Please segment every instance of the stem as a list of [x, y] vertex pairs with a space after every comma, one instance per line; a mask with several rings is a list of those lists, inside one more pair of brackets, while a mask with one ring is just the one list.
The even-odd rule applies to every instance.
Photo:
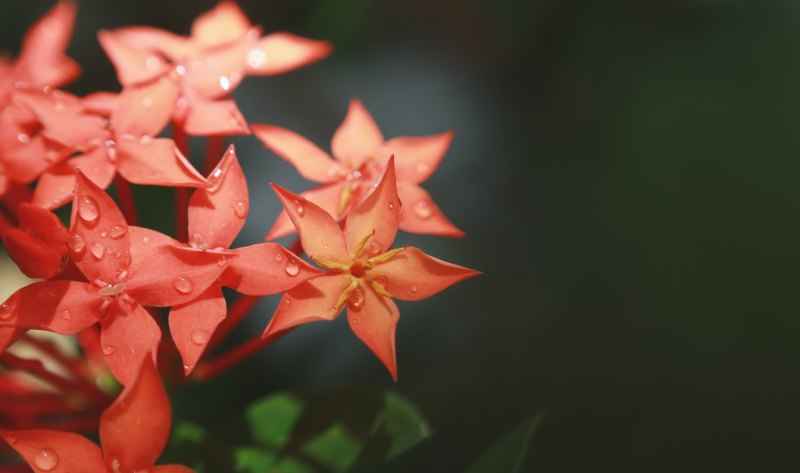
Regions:
[[241, 295], [231, 307], [226, 317], [219, 325], [215, 331], [214, 335], [208, 346], [207, 350], [210, 351], [220, 343], [245, 317], [256, 304], [260, 301], [263, 296]]
[[[175, 201], [175, 211], [176, 239], [180, 241], [188, 241], [188, 215], [189, 189], [184, 187], [176, 187], [174, 191]], [[189, 147], [188, 138], [181, 123], [173, 121], [172, 126], [172, 131], [173, 139], [177, 147], [184, 156], [189, 157]]]
[[202, 173], [207, 176], [211, 174], [222, 155], [225, 143], [224, 136], [208, 136], [206, 144], [206, 155]]
[[121, 209], [127, 221], [128, 225], [138, 225], [138, 215], [136, 205], [131, 186], [127, 181], [118, 174], [115, 177], [115, 183], [120, 204]]
[[195, 374], [195, 378], [201, 381], [207, 381], [238, 365], [268, 345], [277, 340], [292, 329], [284, 331], [263, 339], [259, 336], [254, 337], [243, 344], [215, 359], [198, 365]]

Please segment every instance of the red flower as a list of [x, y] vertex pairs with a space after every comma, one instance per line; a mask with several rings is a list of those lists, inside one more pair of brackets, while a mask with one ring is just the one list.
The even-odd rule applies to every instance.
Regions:
[[99, 434], [102, 449], [84, 437], [76, 434], [50, 430], [0, 431], [0, 436], [25, 459], [28, 465], [36, 471], [58, 473], [122, 473], [144, 471], [156, 473], [192, 473], [192, 469], [179, 465], [153, 466], [163, 451], [168, 439], [171, 423], [171, 409], [168, 398], [155, 367], [149, 358], [145, 358], [136, 368], [134, 381], [124, 389], [118, 398], [101, 416]]
[[190, 37], [179, 36], [160, 29], [145, 27], [132, 27], [100, 32], [98, 36], [102, 46], [115, 66], [119, 80], [125, 86], [142, 84], [162, 76], [169, 78], [179, 97], [174, 103], [174, 117], [190, 135], [221, 135], [246, 134], [250, 132], [234, 100], [226, 99], [246, 75], [271, 75], [284, 73], [322, 59], [330, 53], [331, 48], [328, 42], [311, 40], [285, 33], [275, 33], [262, 37], [260, 27], [254, 27], [234, 2], [224, 1], [195, 20]]
[[[110, 369], [122, 384], [129, 383], [142, 359], [149, 356], [161, 339], [160, 329], [143, 305], [165, 307], [183, 304], [196, 298], [206, 290], [223, 271], [226, 260], [223, 255], [214, 253], [202, 254], [165, 246], [146, 249], [150, 236], [156, 232], [148, 232], [143, 235], [130, 228], [110, 196], [78, 171], [72, 210], [69, 246], [71, 259], [89, 282], [57, 280], [34, 283], [19, 290], [0, 306], [0, 327], [13, 327], [17, 329], [41, 329], [67, 335], [77, 333], [97, 322], [101, 324], [101, 343]], [[131, 245], [131, 239], [137, 239], [137, 245]]]
[[397, 192], [394, 159], [390, 158], [386, 168], [373, 190], [348, 214], [343, 231], [325, 210], [311, 202], [276, 185], [272, 185], [297, 229], [305, 252], [316, 262], [330, 271], [286, 292], [263, 336], [268, 337], [305, 323], [336, 318], [344, 306], [348, 306], [347, 316], [351, 329], [378, 356], [396, 381], [395, 328], [400, 314], [392, 299], [419, 300], [430, 296], [461, 280], [481, 274], [476, 271], [436, 259], [412, 247], [390, 248], [396, 234], [400, 220], [401, 206]]
[[24, 274], [31, 278], [49, 279], [60, 273], [67, 261], [67, 242], [69, 238], [69, 232], [56, 215], [40, 207], [23, 202], [18, 208], [19, 228], [12, 228], [5, 231], [2, 236], [3, 241], [9, 254]]
[[[377, 125], [358, 99], [353, 99], [346, 118], [333, 137], [332, 148], [334, 159], [311, 142], [289, 130], [269, 125], [253, 125], [253, 132], [267, 147], [296, 167], [304, 177], [324, 185], [300, 194], [306, 199], [318, 205], [341, 221], [362, 198], [392, 155], [396, 156], [397, 174], [397, 188], [400, 199], [406, 206], [400, 220], [400, 228], [407, 232], [459, 237], [464, 235], [440, 211], [427, 192], [418, 185], [433, 174], [452, 140], [452, 132], [424, 137], [400, 137], [385, 141]], [[274, 239], [295, 232], [285, 211], [278, 218], [265, 239]]]

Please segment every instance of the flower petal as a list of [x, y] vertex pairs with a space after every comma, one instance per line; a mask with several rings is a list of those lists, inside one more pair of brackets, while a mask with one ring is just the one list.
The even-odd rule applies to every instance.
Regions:
[[43, 128], [42, 133], [49, 138], [69, 147], [77, 149], [85, 149], [94, 141], [101, 141], [107, 134], [105, 120], [98, 116], [84, 113], [81, 101], [76, 97], [61, 91], [46, 92], [40, 91], [26, 91], [17, 94], [14, 98], [32, 111]]
[[42, 87], [47, 86], [58, 87], [72, 81], [80, 75], [81, 70], [77, 63], [65, 55], [66, 50], [74, 27], [77, 6], [74, 2], [61, 0], [29, 29], [24, 38], [18, 66], [21, 70], [20, 75], [34, 87]]
[[136, 184], [187, 187], [199, 187], [207, 185], [207, 181], [197, 172], [179, 150], [172, 139], [166, 138], [156, 138], [158, 139], [135, 140], [122, 140], [117, 144], [118, 162], [118, 172], [128, 181]]
[[402, 251], [386, 262], [379, 264], [369, 271], [370, 276], [382, 282], [386, 289], [394, 298], [402, 300], [420, 300], [431, 296], [460, 281], [482, 274], [481, 272], [446, 262], [432, 257], [413, 247], [407, 247]]
[[373, 253], [377, 254], [389, 250], [397, 232], [401, 207], [397, 192], [394, 164], [394, 159], [390, 158], [384, 171], [377, 182], [377, 186], [350, 212], [345, 222], [345, 232], [348, 249], [352, 254], [363, 239], [373, 233], [370, 243]]
[[171, 406], [160, 377], [151, 357], [147, 356], [134, 367], [134, 377], [111, 406], [104, 411], [100, 419], [99, 435], [106, 463], [112, 466], [111, 471], [118, 464], [118, 471], [131, 472], [150, 468], [161, 454], [167, 442], [171, 424]]
[[189, 232], [189, 238], [199, 246], [205, 245], [212, 249], [218, 247], [228, 248], [244, 225], [249, 207], [248, 189], [245, 177], [236, 157], [235, 149], [232, 144], [228, 149], [219, 163], [209, 176], [208, 180], [214, 187], [197, 189], [191, 197], [188, 210]]
[[256, 46], [248, 51], [246, 57], [247, 73], [251, 75], [272, 75], [281, 74], [302, 67], [320, 60], [331, 54], [332, 46], [330, 42], [314, 40], [283, 32], [276, 32], [261, 38]]
[[32, 233], [52, 247], [57, 249], [64, 248], [69, 238], [69, 232], [59, 218], [53, 213], [38, 206], [27, 203], [22, 203], [17, 210], [21, 229]]
[[212, 286], [196, 299], [186, 304], [173, 307], [170, 311], [169, 318], [169, 324], [171, 336], [183, 360], [184, 374], [189, 375], [204, 352], [218, 325], [225, 319], [227, 312], [226, 302], [219, 286]]
[[[324, 185], [299, 194], [300, 196], [322, 208], [325, 212], [334, 217], [338, 216], [338, 208], [345, 182], [345, 180]], [[282, 210], [272, 227], [264, 239], [271, 240], [279, 238], [283, 236], [295, 233], [296, 229], [285, 210]]]
[[158, 53], [139, 50], [118, 39], [113, 31], [101, 30], [98, 34], [98, 39], [103, 49], [115, 68], [119, 82], [125, 87], [143, 83], [149, 81], [166, 73], [169, 67], [166, 61]]
[[[159, 344], [161, 337], [161, 331], [158, 325], [147, 311], [138, 303], [128, 304], [124, 302], [115, 302], [110, 305], [104, 315], [101, 331], [101, 341], [102, 351], [109, 368], [119, 382], [124, 385], [128, 385], [134, 380], [143, 361], [151, 357]], [[128, 435], [134, 434], [130, 431]]]
[[250, 133], [247, 123], [233, 100], [208, 100], [192, 98], [188, 108], [183, 126], [187, 134], [195, 136], [222, 135], [226, 136], [235, 135], [246, 135]]
[[180, 36], [168, 31], [156, 28], [144, 26], [134, 26], [115, 29], [113, 33], [116, 39], [125, 44], [138, 49], [161, 52], [173, 61], [178, 61], [190, 54], [192, 50], [192, 46], [187, 38]]
[[33, 283], [18, 290], [7, 299], [0, 307], [0, 326], [45, 330], [65, 335], [75, 334], [97, 322], [97, 311], [103, 299], [98, 293], [97, 288], [87, 283], [73, 281], [57, 280]]
[[187, 62], [185, 75], [183, 81], [183, 88], [187, 95], [196, 96], [208, 99], [219, 99], [230, 95], [240, 83], [244, 76], [246, 51], [260, 34], [257, 28], [233, 42], [223, 46], [204, 50]]
[[82, 100], [83, 107], [88, 111], [108, 118], [117, 107], [119, 95], [111, 92], [102, 91], [98, 91], [85, 96]]
[[266, 338], [300, 325], [311, 322], [323, 320], [334, 320], [341, 311], [341, 307], [337, 307], [337, 303], [340, 296], [350, 285], [350, 280], [340, 274], [325, 274], [308, 280], [304, 283], [285, 293], [262, 337]]
[[136, 226], [130, 226], [129, 231], [131, 246], [131, 257], [134, 265], [138, 264], [139, 261], [145, 258], [156, 248], [163, 246], [178, 246], [180, 243], [168, 236], [154, 230]]
[[79, 246], [73, 246], [71, 254], [72, 259], [87, 279], [93, 282], [98, 279], [111, 284], [130, 266], [130, 246], [126, 220], [112, 198], [78, 170], [75, 180], [75, 194], [72, 208], [70, 232], [72, 240], [80, 241]]
[[11, 228], [3, 232], [2, 240], [10, 257], [27, 277], [32, 278], [50, 279], [58, 274], [61, 269], [62, 255], [46, 242], [16, 228]]
[[165, 128], [172, 115], [178, 95], [178, 89], [176, 81], [166, 75], [142, 85], [125, 87], [118, 97], [117, 106], [111, 116], [110, 123], [117, 136], [125, 134], [132, 134], [136, 140], [144, 135], [151, 136], [156, 136]]
[[16, 341], [20, 337], [28, 331], [25, 329], [21, 329], [13, 327], [0, 327], [0, 353], [4, 351]]
[[69, 473], [73, 472], [90, 473], [107, 473], [100, 448], [95, 444], [82, 436], [74, 433], [45, 430], [7, 431], [0, 431], [0, 436], [25, 459], [26, 463], [35, 471], [46, 471], [52, 473]]
[[163, 466], [157, 466], [153, 469], [153, 473], [195, 473], [195, 470], [182, 465], [165, 465]]
[[344, 163], [352, 162], [356, 166], [366, 159], [371, 157], [378, 158], [383, 139], [381, 132], [371, 116], [364, 107], [361, 101], [352, 98], [346, 118], [334, 134], [332, 141], [332, 151], [335, 158]]
[[320, 270], [306, 263], [300, 258], [277, 243], [262, 243], [232, 250], [239, 256], [231, 260], [228, 269], [223, 275], [222, 284], [235, 290], [240, 293], [251, 295], [263, 295], [274, 294], [288, 290], [298, 285], [308, 279], [323, 274]]
[[382, 145], [381, 157], [388, 157], [394, 155], [396, 159], [397, 175], [398, 180], [416, 183], [421, 183], [430, 177], [435, 171], [450, 145], [454, 134], [449, 131], [437, 135], [418, 137], [398, 137], [387, 141]]
[[18, 146], [3, 147], [1, 157], [6, 173], [13, 181], [26, 184], [36, 179], [42, 173], [52, 166], [60, 162], [71, 154], [71, 149], [55, 141], [51, 140], [40, 134], [31, 137], [28, 143]]
[[303, 177], [316, 182], [323, 183], [341, 179], [338, 173], [338, 165], [329, 155], [314, 144], [297, 134], [289, 130], [280, 127], [268, 125], [253, 125], [252, 130], [256, 137], [268, 148], [276, 154], [294, 166]]
[[395, 351], [395, 332], [397, 323], [399, 319], [399, 312], [392, 299], [375, 293], [371, 288], [364, 288], [364, 301], [357, 307], [351, 302], [348, 307], [347, 316], [350, 327], [359, 339], [367, 345], [370, 349], [386, 367], [395, 381], [397, 380], [397, 367]]
[[410, 233], [429, 234], [450, 237], [463, 237], [465, 234], [447, 219], [427, 192], [417, 185], [409, 182], [398, 182], [398, 193], [403, 209], [399, 225], [400, 229]]
[[193, 23], [191, 31], [192, 40], [204, 48], [223, 45], [240, 39], [251, 27], [251, 23], [235, 2], [231, 1], [220, 1], [215, 7], [197, 17]]
[[296, 228], [300, 237], [304, 251], [311, 257], [347, 264], [351, 261], [347, 250], [344, 235], [336, 222], [330, 215], [317, 205], [275, 184], [271, 184]]
[[72, 193], [75, 186], [75, 173], [78, 168], [82, 173], [99, 187], [104, 189], [109, 186], [116, 172], [116, 168], [111, 162], [108, 157], [107, 149], [103, 145], [94, 147], [85, 153], [48, 169], [41, 177], [37, 183], [31, 203], [47, 209], [55, 209], [64, 205], [72, 200]]

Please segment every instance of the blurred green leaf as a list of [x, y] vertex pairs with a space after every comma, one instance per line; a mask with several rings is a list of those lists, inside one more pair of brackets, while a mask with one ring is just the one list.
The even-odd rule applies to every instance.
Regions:
[[303, 402], [290, 393], [279, 393], [263, 399], [250, 406], [247, 410], [246, 415], [254, 440], [259, 443], [278, 448], [284, 446], [289, 440], [292, 429], [303, 411]]
[[351, 467], [357, 458], [362, 447], [362, 443], [357, 439], [348, 434], [344, 427], [340, 424], [336, 424], [329, 429], [324, 433], [315, 438], [303, 447], [303, 452], [336, 472], [345, 472]]
[[519, 425], [510, 432], [506, 434], [481, 455], [465, 473], [519, 473], [534, 433], [540, 424], [547, 411], [540, 411]]
[[236, 461], [236, 471], [240, 472], [255, 473], [265, 473], [275, 466], [277, 455], [274, 453], [267, 452], [261, 449], [253, 447], [245, 447], [236, 450], [234, 454]]
[[376, 419], [373, 429], [373, 434], [382, 430], [392, 439], [387, 458], [393, 458], [414, 446], [431, 435], [430, 429], [420, 411], [410, 401], [394, 392], [387, 392], [385, 396], [385, 406]]
[[188, 422], [182, 422], [175, 426], [172, 436], [173, 436], [173, 441], [178, 445], [189, 443], [201, 443], [206, 437], [206, 433], [203, 428], [195, 424]]

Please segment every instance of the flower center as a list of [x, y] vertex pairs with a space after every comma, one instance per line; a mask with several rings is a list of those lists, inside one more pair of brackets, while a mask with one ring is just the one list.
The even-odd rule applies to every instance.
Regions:
[[363, 277], [367, 268], [360, 261], [356, 261], [351, 265], [349, 270], [350, 274], [354, 277], [359, 278]]

